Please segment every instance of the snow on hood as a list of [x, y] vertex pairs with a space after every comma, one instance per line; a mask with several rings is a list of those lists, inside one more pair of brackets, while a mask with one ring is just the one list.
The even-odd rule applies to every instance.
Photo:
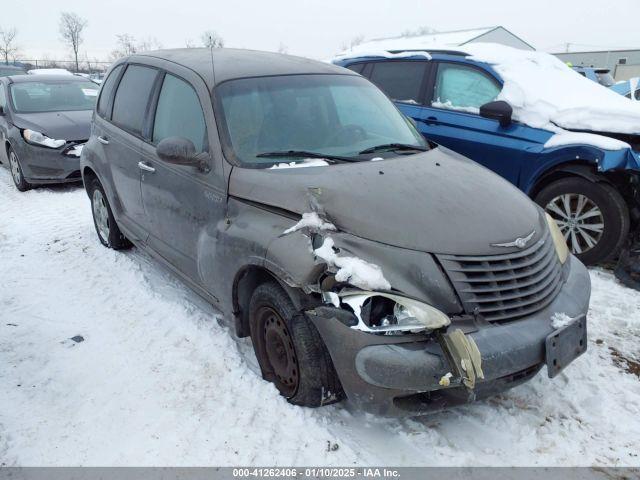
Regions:
[[[558, 126], [566, 129], [640, 134], [640, 102], [634, 102], [578, 74], [556, 57], [545, 52], [527, 51], [492, 43], [474, 43], [459, 47], [444, 45], [430, 44], [427, 37], [415, 39], [409, 37], [363, 43], [336, 56], [333, 61], [374, 56], [388, 56], [390, 51], [424, 49], [433, 52], [439, 50], [455, 50], [467, 54], [469, 59], [489, 64], [505, 83], [498, 99], [506, 101], [513, 107], [513, 118], [532, 127], [558, 132]], [[416, 52], [403, 52], [408, 56]]]

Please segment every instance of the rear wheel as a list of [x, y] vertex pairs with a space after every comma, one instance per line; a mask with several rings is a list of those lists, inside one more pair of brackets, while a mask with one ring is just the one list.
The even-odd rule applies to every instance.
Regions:
[[302, 406], [315, 407], [335, 402], [342, 398], [342, 390], [330, 357], [321, 337], [313, 325], [304, 314], [297, 312], [285, 291], [275, 282], [267, 282], [258, 286], [252, 296], [250, 304], [250, 327], [252, 343], [264, 378], [272, 382], [283, 396], [291, 403]]
[[569, 177], [553, 182], [542, 189], [535, 199], [557, 223], [566, 240], [571, 252], [587, 265], [592, 265], [610, 259], [616, 255], [626, 240], [629, 230], [629, 215], [627, 205], [618, 191], [610, 185], [602, 182], [597, 183], [578, 177]]
[[10, 171], [11, 169], [12, 178], [17, 189], [22, 192], [29, 190], [31, 188], [31, 184], [26, 181], [23, 174], [22, 168], [16, 153], [10, 147], [8, 152]]
[[93, 178], [89, 186], [89, 194], [91, 203], [94, 225], [100, 241], [103, 245], [117, 250], [122, 249], [130, 248], [132, 245], [119, 229], [114, 218], [104, 190], [97, 178]]

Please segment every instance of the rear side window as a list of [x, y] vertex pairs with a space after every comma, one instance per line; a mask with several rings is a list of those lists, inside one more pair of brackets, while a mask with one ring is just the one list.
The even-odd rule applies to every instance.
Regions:
[[426, 62], [416, 61], [395, 61], [391, 62], [377, 62], [373, 64], [373, 69], [369, 79], [386, 93], [392, 99], [400, 102], [413, 103], [420, 103], [420, 94], [427, 66]]
[[357, 64], [353, 64], [346, 67], [347, 68], [357, 73], [359, 73], [361, 74], [366, 64], [364, 63], [359, 63]]
[[157, 71], [154, 69], [137, 65], [129, 65], [120, 82], [115, 96], [112, 117], [112, 122], [135, 134], [141, 134], [149, 98], [156, 77]]
[[439, 64], [435, 87], [433, 106], [443, 108], [465, 109], [475, 112], [481, 106], [494, 100], [500, 92], [500, 87], [498, 83], [480, 70], [472, 67], [450, 63]]
[[153, 131], [153, 143], [156, 144], [163, 139], [169, 137], [183, 137], [192, 141], [198, 153], [206, 150], [206, 126], [202, 108], [196, 93], [188, 83], [168, 73], [164, 79], [157, 106]]
[[97, 110], [98, 114], [104, 117], [108, 116], [108, 106], [114, 90], [116, 86], [116, 82], [124, 66], [120, 65], [114, 68], [108, 77], [102, 85], [101, 90], [100, 97], [98, 103]]

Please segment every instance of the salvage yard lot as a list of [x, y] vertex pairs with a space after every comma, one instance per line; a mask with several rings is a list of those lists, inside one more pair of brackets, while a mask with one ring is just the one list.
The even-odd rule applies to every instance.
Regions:
[[214, 310], [139, 250], [117, 252], [103, 248], [96, 238], [87, 195], [78, 187], [40, 188], [23, 194], [16, 191], [5, 168], [0, 173], [0, 465], [368, 465], [639, 465], [640, 423], [640, 293], [620, 286], [608, 271], [591, 270], [593, 290], [589, 321], [589, 350], [552, 381], [544, 370], [530, 382], [492, 399], [417, 419], [381, 419], [339, 405], [313, 410], [290, 406], [271, 385], [261, 380], [249, 340], [236, 340]]

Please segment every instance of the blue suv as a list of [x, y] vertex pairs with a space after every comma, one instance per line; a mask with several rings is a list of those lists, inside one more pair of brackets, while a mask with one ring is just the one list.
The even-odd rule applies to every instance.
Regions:
[[512, 119], [513, 107], [504, 101], [495, 101], [503, 88], [503, 80], [491, 65], [473, 59], [463, 52], [441, 50], [424, 53], [409, 50], [389, 52], [385, 55], [369, 55], [336, 58], [333, 63], [360, 73], [374, 83], [392, 98], [403, 113], [415, 121], [416, 126], [429, 142], [448, 148], [472, 159], [499, 174], [521, 189], [545, 209], [558, 223], [572, 252], [587, 264], [595, 264], [616, 256], [629, 237], [629, 233], [637, 230], [640, 218], [640, 156], [636, 153], [640, 148], [640, 135], [596, 132], [628, 143], [632, 148], [609, 150], [586, 144], [561, 145], [545, 149], [545, 143], [555, 134], [551, 131], [529, 126]]

